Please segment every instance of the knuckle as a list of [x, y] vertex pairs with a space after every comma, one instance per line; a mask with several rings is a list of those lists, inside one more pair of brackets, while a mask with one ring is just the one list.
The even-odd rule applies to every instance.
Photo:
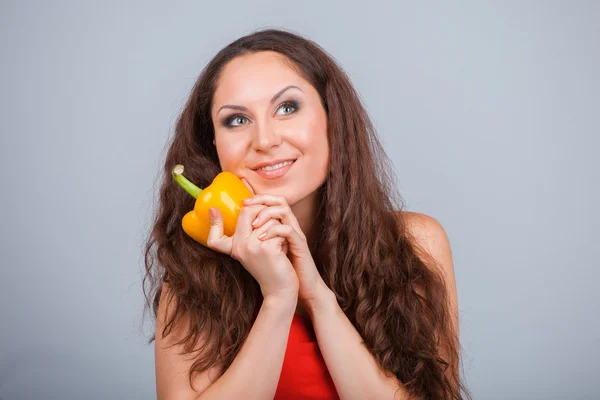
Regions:
[[265, 219], [269, 217], [269, 210], [267, 209], [266, 209], [259, 211], [257, 214], [257, 218], [261, 218]]

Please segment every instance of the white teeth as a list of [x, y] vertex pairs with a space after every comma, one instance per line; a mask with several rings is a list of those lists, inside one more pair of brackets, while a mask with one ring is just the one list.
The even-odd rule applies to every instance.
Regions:
[[295, 161], [287, 161], [274, 165], [270, 166], [266, 166], [259, 169], [260, 170], [266, 171], [275, 170], [287, 165], [291, 164]]

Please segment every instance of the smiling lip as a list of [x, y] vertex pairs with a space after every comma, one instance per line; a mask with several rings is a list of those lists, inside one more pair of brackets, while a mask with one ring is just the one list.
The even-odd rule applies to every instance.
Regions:
[[264, 162], [256, 165], [257, 166], [252, 167], [253, 170], [257, 170], [266, 166], [272, 166], [283, 162], [290, 161], [295, 161], [295, 159], [279, 159], [277, 160], [276, 160], [268, 162]]
[[[272, 162], [259, 164], [254, 170], [257, 174], [266, 179], [273, 179], [278, 178], [286, 174], [289, 170], [294, 164], [296, 160], [277, 160]], [[278, 164], [287, 161], [293, 161], [292, 163], [284, 166], [280, 168], [273, 170], [262, 170], [258, 169], [265, 166], [274, 165]]]

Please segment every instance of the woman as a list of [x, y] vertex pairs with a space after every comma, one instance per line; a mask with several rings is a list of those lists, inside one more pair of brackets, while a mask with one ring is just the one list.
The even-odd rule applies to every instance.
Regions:
[[[167, 154], [157, 216], [146, 247], [145, 293], [156, 319], [155, 350], [158, 399], [308, 399], [461, 398], [468, 394], [459, 378], [459, 352], [457, 302], [451, 252], [445, 232], [437, 221], [423, 214], [402, 211], [400, 198], [393, 188], [393, 174], [370, 121], [349, 79], [320, 46], [291, 32], [269, 29], [242, 37], [221, 50], [202, 72], [176, 125], [176, 130]], [[185, 213], [193, 208], [194, 200], [171, 179], [171, 168], [183, 163], [188, 179], [205, 188], [220, 171], [230, 171], [240, 177], [254, 195], [243, 206], [233, 237], [224, 236], [221, 215], [212, 208], [208, 248], [200, 245], [184, 233], [179, 222]]]

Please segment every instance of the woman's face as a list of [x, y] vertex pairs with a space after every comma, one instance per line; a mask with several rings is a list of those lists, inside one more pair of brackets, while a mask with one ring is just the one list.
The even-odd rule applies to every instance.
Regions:
[[265, 51], [235, 58], [226, 64], [218, 81], [212, 104], [211, 114], [214, 126], [216, 146], [222, 170], [232, 172], [241, 178], [246, 178], [257, 194], [262, 193], [284, 196], [290, 206], [312, 195], [326, 179], [329, 157], [329, 149], [327, 137], [327, 118], [318, 93], [310, 83], [304, 79], [285, 63], [285, 57], [275, 52]]

